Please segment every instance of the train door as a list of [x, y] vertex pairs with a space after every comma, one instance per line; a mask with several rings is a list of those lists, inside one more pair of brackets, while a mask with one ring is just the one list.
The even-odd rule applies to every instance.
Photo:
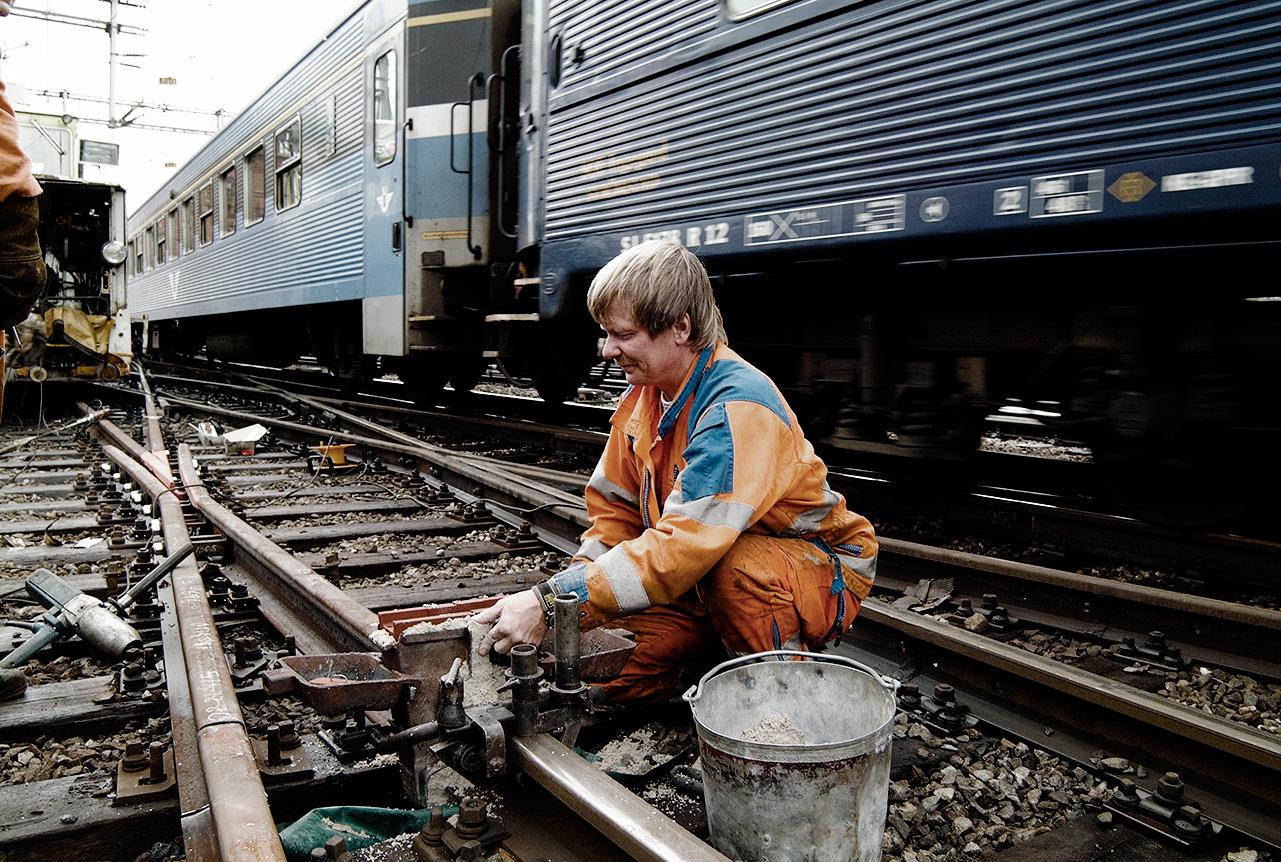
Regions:
[[403, 356], [406, 351], [406, 316], [404, 306], [404, 264], [405, 227], [403, 214], [404, 152], [404, 24], [403, 19], [373, 43], [364, 63], [366, 100], [364, 195], [365, 228], [364, 232], [365, 292], [363, 303], [363, 348], [366, 355]]

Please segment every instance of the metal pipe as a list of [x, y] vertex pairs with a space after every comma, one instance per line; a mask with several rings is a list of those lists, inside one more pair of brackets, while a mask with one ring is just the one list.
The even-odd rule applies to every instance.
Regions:
[[512, 738], [508, 742], [510, 762], [545, 788], [637, 862], [729, 862], [726, 856], [702, 841], [546, 733]]
[[297, 604], [311, 611], [318, 609], [350, 636], [359, 649], [380, 651], [394, 646], [395, 640], [379, 626], [377, 615], [260, 533], [225, 507], [213, 500], [204, 487], [195, 468], [189, 447], [182, 443], [179, 447], [179, 473], [185, 490], [192, 504], [219, 530], [237, 545], [255, 558], [291, 592]]
[[579, 602], [576, 594], [558, 595], [555, 600], [554, 628], [555, 656], [555, 685], [558, 690], [564, 692], [577, 692], [581, 686], [580, 664], [581, 656], [581, 633], [579, 615]]
[[110, 601], [122, 611], [127, 611], [137, 600], [144, 593], [175, 568], [179, 564], [194, 552], [194, 546], [189, 540], [185, 545], [169, 554], [166, 559], [145, 576], [131, 586], [120, 596]]
[[[175, 567], [170, 582], [182, 647], [196, 743], [216, 839], [222, 858], [260, 862], [285, 862], [286, 858], [276, 830], [221, 644], [194, 559], [188, 557]], [[180, 502], [150, 471], [119, 448], [106, 443], [102, 450], [150, 496], [160, 515], [166, 547], [177, 550], [190, 543]]]
[[393, 752], [402, 747], [407, 747], [423, 742], [437, 739], [441, 733], [441, 726], [439, 722], [433, 721], [410, 727], [381, 739], [375, 740], [374, 744], [377, 751], [382, 752]]

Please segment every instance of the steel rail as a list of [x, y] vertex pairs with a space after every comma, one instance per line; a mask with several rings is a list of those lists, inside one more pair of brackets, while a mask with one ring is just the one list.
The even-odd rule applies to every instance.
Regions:
[[[285, 862], [285, 854], [278, 836], [219, 637], [195, 561], [189, 558], [178, 565], [170, 577], [166, 604], [172, 602], [177, 628], [165, 637], [165, 663], [168, 677], [185, 676], [186, 701], [181, 684], [169, 688], [175, 745], [175, 767], [178, 771], [184, 842], [190, 837], [191, 849], [210, 860], [225, 859], [244, 862]], [[180, 504], [173, 489], [154, 476], [151, 469], [111, 443], [103, 443], [104, 454], [120, 467], [153, 501], [160, 514], [166, 547], [176, 548], [190, 541]], [[186, 775], [193, 764], [185, 759], [192, 735], [202, 781], [198, 784]], [[180, 644], [181, 654], [168, 648]]]
[[[106, 418], [101, 418], [95, 425], [101, 435], [105, 436], [113, 445], [122, 450], [134, 461], [143, 465], [169, 488], [174, 487], [174, 478], [167, 459], [162, 451], [153, 451], [140, 444], [122, 429]], [[85, 402], [77, 402], [76, 407], [87, 417], [95, 412]], [[155, 411], [149, 407], [146, 411], [150, 414]]]
[[138, 366], [137, 373], [141, 389], [144, 395], [145, 422], [144, 435], [144, 443], [147, 449], [166, 457], [167, 448], [159, 423], [160, 413], [157, 408], [148, 379], [142, 368]]
[[[210, 496], [197, 472], [190, 449], [185, 443], [178, 446], [178, 466], [184, 489], [195, 508], [251, 559], [257, 562], [256, 570], [283, 589], [276, 591], [278, 597], [328, 632], [337, 627], [341, 632], [341, 639], [351, 648], [361, 651], [380, 651], [391, 644], [391, 638], [378, 626], [378, 616], [252, 527]], [[291, 631], [293, 627], [285, 626], [281, 631]]]
[[[1028, 622], [1118, 643], [1129, 634], [1139, 642], [1152, 630], [1163, 631], [1169, 645], [1181, 648], [1185, 657], [1278, 679], [1281, 675], [1272, 647], [1281, 640], [1281, 612], [1257, 607], [954, 550], [885, 537], [880, 539], [880, 553], [888, 571], [911, 580], [918, 574], [953, 577], [957, 585], [953, 596], [979, 599], [984, 594], [1005, 591], [1012, 602], [1000, 602]], [[1064, 617], [1064, 607], [1073, 609]]]
[[1055, 545], [1076, 554], [1153, 566], [1167, 566], [1173, 561], [1182, 561], [1206, 578], [1271, 588], [1281, 553], [1281, 542], [1221, 532], [1178, 531], [1137, 520], [1061, 506], [1050, 500], [1029, 499], [1026, 492], [987, 487], [947, 491], [894, 481], [882, 475], [834, 467], [828, 472], [832, 488], [845, 496], [851, 508], [881, 518], [940, 518], [953, 529], [969, 530], [1042, 546]]
[[548, 734], [510, 738], [509, 753], [515, 766], [551, 793], [637, 862], [729, 862], [727, 857], [689, 832]]
[[[246, 422], [255, 422], [308, 438], [329, 437], [365, 446], [372, 450], [415, 458], [431, 465], [441, 480], [457, 488], [478, 487], [485, 489], [487, 494], [498, 496], [490, 501], [523, 513], [528, 520], [539, 525], [553, 524], [563, 530], [564, 522], [571, 522], [582, 528], [589, 524], [581, 497], [535, 482], [510, 475], [502, 461], [493, 461], [493, 467], [426, 449], [422, 443], [413, 446], [372, 438], [341, 430], [319, 429], [289, 421], [262, 417], [165, 395], [168, 402], [190, 410], [216, 414]], [[553, 521], [523, 507], [538, 509], [568, 509], [567, 513]]]
[[1189, 786], [1204, 791], [1203, 809], [1207, 815], [1231, 823], [1249, 822], [1255, 836], [1281, 847], [1281, 738], [1164, 699], [1152, 694], [986, 637], [876, 601], [865, 602], [852, 631], [855, 640], [879, 640], [893, 649], [958, 681], [958, 685], [992, 692], [994, 697], [1051, 726], [1064, 726], [1100, 745], [1158, 769], [1178, 772]]

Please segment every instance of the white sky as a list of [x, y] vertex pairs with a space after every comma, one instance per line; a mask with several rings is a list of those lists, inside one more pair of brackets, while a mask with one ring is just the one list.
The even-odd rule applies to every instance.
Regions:
[[[123, 0], [140, 5], [118, 6], [117, 23], [148, 31], [143, 35], [119, 35], [116, 48], [121, 57], [116, 76], [117, 118], [134, 103], [237, 114], [272, 83], [356, 5], [356, 0]], [[107, 99], [109, 90], [108, 35], [102, 30], [19, 17], [19, 12], [51, 12], [106, 21], [111, 6], [104, 0], [16, 0], [14, 14], [0, 20], [0, 76], [17, 108], [80, 116], [79, 137], [120, 144], [119, 167], [85, 165], [85, 178], [116, 182], [125, 187], [129, 209], [139, 206], [209, 139], [207, 135], [120, 128], [85, 122], [85, 118], [107, 119], [108, 104], [38, 97], [41, 90]], [[208, 130], [216, 129], [215, 117], [152, 109], [133, 112], [140, 123]], [[177, 85], [160, 85], [161, 77], [177, 78]]]

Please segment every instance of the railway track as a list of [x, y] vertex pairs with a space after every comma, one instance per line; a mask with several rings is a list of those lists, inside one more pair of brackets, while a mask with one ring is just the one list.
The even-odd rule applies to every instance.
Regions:
[[[690, 834], [705, 829], [697, 794], [690, 795], [687, 751], [667, 759], [662, 745], [680, 737], [681, 714], [648, 716], [640, 727], [618, 716], [593, 716], [581, 733], [590, 752], [641, 738], [645, 768], [613, 770], [634, 794], [550, 738], [511, 743], [508, 762], [537, 785], [494, 784], [405, 787], [406, 761], [360, 744], [408, 721], [382, 708], [324, 716], [296, 698], [268, 698], [260, 672], [289, 657], [357, 651], [387, 654], [386, 623], [398, 609], [523, 589], [564, 561], [585, 518], [567, 464], [506, 452], [526, 463], [444, 448], [330, 402], [290, 393], [290, 405], [267, 417], [166, 395], [167, 416], [135, 395], [130, 412], [94, 423], [94, 441], [65, 441], [11, 464], [24, 473], [4, 511], [24, 545], [45, 516], [60, 545], [41, 544], [85, 593], [109, 596], [187, 541], [196, 547], [133, 619], [149, 649], [113, 665], [92, 658], [78, 641], [60, 642], [54, 662], [86, 661], [86, 679], [32, 685], [23, 700], [0, 705], [5, 739], [81, 740], [91, 728], [140, 768], [154, 797], [122, 802], [113, 759], [82, 758], [80, 772], [34, 781], [0, 796], [0, 846], [13, 858], [127, 858], [124, 850], [181, 837], [188, 859], [274, 859], [275, 823], [321, 804], [415, 804], [484, 791], [505, 816], [516, 858], [699, 858], [709, 850]], [[878, 592], [839, 649], [907, 682], [897, 723], [887, 858], [939, 859], [994, 850], [1029, 854], [1043, 842], [1107, 842], [1134, 851], [1183, 845], [1192, 858], [1216, 859], [1239, 847], [1277, 847], [1281, 730], [1263, 720], [1278, 707], [1277, 669], [1266, 650], [1281, 614], [887, 538]], [[191, 425], [211, 415], [268, 424], [275, 441], [247, 456], [199, 446]], [[0, 549], [0, 567], [16, 576], [30, 565], [30, 546]], [[317, 448], [346, 442], [349, 467], [320, 469]], [[400, 840], [360, 858], [415, 859], [409, 841]], [[1213, 693], [1220, 681], [1237, 716], [1216, 715]], [[111, 492], [117, 525], [100, 522], [103, 491]], [[663, 824], [656, 834], [627, 843], [645, 821]], [[121, 540], [76, 547], [113, 529]], [[297, 734], [299, 756], [274, 750]], [[1240, 713], [1249, 692], [1256, 717]], [[265, 823], [256, 833], [230, 824]]]

